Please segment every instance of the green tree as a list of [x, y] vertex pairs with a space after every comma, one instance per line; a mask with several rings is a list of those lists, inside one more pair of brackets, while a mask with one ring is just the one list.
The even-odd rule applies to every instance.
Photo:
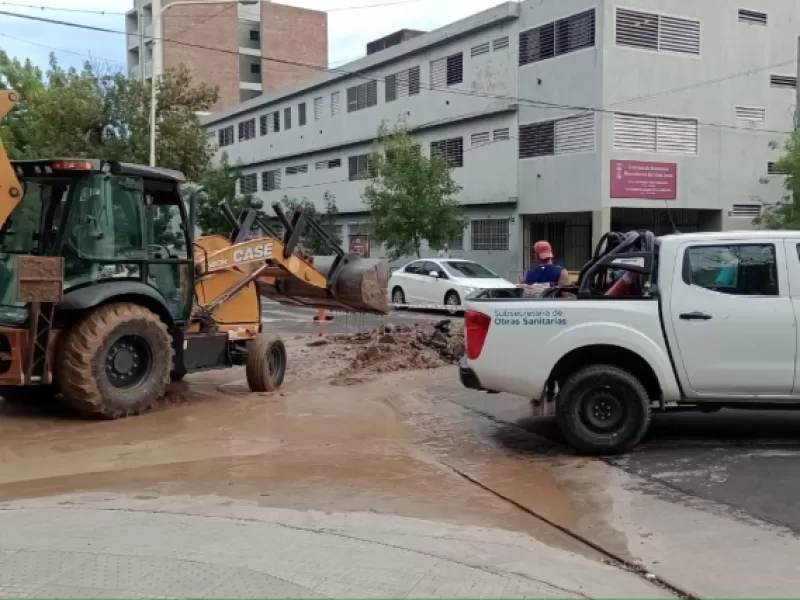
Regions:
[[[787, 174], [785, 183], [787, 194], [776, 204], [765, 207], [760, 217], [755, 219], [755, 223], [769, 229], [800, 229], [800, 131], [792, 133], [784, 148], [786, 152], [775, 164], [775, 172]], [[777, 144], [773, 142], [770, 147], [776, 148]]]
[[227, 153], [223, 153], [219, 160], [219, 164], [207, 170], [199, 182], [205, 194], [196, 202], [196, 223], [203, 234], [218, 234], [228, 236], [232, 228], [220, 209], [220, 204], [224, 202], [229, 206], [234, 214], [238, 217], [247, 209], [251, 207], [261, 210], [260, 202], [252, 195], [241, 195], [237, 193], [239, 179], [241, 175], [240, 169], [230, 163]]
[[414, 142], [402, 121], [391, 127], [385, 123], [381, 125], [375, 151], [369, 157], [370, 181], [362, 198], [370, 211], [371, 229], [376, 239], [384, 244], [391, 261], [410, 254], [419, 257], [423, 240], [432, 248], [440, 248], [463, 230], [466, 223], [456, 197], [462, 188], [452, 180], [451, 168], [441, 156], [426, 156]]
[[[337, 223], [338, 211], [335, 194], [326, 190], [323, 196], [323, 210], [318, 210], [315, 204], [306, 198], [298, 199], [284, 196], [282, 202], [291, 212], [299, 205], [307, 215], [317, 223], [320, 227], [337, 245], [341, 247], [342, 241]], [[300, 242], [311, 255], [331, 255], [330, 245], [321, 234], [308, 226]]]
[[[118, 73], [101, 74], [88, 62], [82, 70], [62, 68], [52, 54], [48, 69], [42, 70], [30, 62], [17, 60], [0, 51], [0, 89], [14, 89], [21, 95], [21, 102], [0, 125], [0, 134], [11, 159], [61, 157], [89, 157], [147, 164], [149, 160], [149, 139], [150, 85]], [[158, 85], [157, 102], [158, 125], [157, 146], [157, 162], [159, 166], [180, 170], [190, 180], [198, 181], [209, 167], [212, 151], [196, 114], [208, 110], [217, 102], [218, 90], [203, 83], [195, 85], [187, 67], [166, 70]]]

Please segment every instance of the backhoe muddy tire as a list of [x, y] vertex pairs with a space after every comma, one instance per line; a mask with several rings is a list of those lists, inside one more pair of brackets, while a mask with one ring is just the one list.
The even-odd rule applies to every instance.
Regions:
[[287, 351], [283, 341], [278, 335], [271, 335], [262, 333], [257, 335], [250, 343], [246, 367], [246, 376], [249, 387], [252, 392], [273, 392], [283, 384], [287, 362]]
[[186, 377], [186, 373], [181, 373], [174, 371], [173, 370], [170, 374], [170, 380], [173, 382], [181, 382]]
[[651, 417], [650, 399], [640, 381], [628, 371], [614, 366], [601, 364], [586, 367], [577, 371], [568, 377], [559, 392], [556, 402], [558, 424], [567, 441], [582, 453], [594, 455], [609, 455], [624, 452], [635, 446], [647, 432]]
[[107, 419], [114, 419], [141, 414], [149, 410], [161, 400], [169, 380], [174, 351], [166, 325], [154, 313], [139, 305], [127, 303], [116, 303], [103, 306], [88, 314], [66, 334], [59, 345], [56, 368], [57, 380], [66, 403], [84, 415]]

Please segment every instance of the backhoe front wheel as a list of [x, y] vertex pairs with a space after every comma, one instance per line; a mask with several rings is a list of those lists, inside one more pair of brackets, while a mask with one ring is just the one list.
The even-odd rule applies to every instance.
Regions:
[[163, 396], [169, 380], [173, 356], [172, 340], [165, 325], [158, 316], [142, 306], [128, 303], [117, 303], [103, 306], [91, 312], [65, 334], [59, 345], [56, 368], [56, 377], [66, 403], [81, 413], [107, 419], [113, 419], [140, 414], [152, 408]]
[[252, 392], [273, 392], [283, 384], [287, 362], [287, 350], [280, 336], [260, 333], [250, 342], [246, 368], [246, 376], [249, 387]]

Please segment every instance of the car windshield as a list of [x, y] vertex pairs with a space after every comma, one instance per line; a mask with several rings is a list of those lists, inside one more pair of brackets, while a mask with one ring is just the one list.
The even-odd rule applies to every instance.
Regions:
[[60, 225], [62, 203], [66, 198], [72, 183], [69, 179], [54, 178], [38, 180], [26, 180], [24, 195], [0, 230], [0, 321], [8, 322], [24, 320], [26, 313], [24, 304], [16, 301], [15, 271], [17, 255], [41, 254], [41, 244], [48, 241], [42, 239], [42, 232], [54, 232]]
[[448, 261], [443, 263], [447, 271], [453, 276], [479, 279], [492, 278], [498, 278], [498, 276], [480, 264], [468, 261]]

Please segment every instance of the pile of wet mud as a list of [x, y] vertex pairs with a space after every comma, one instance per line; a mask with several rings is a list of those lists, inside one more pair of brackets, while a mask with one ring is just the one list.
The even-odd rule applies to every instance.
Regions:
[[335, 335], [312, 342], [308, 345], [330, 344], [330, 350], [338, 354], [341, 349], [355, 350], [348, 366], [342, 370], [332, 382], [345, 385], [362, 381], [365, 376], [394, 372], [436, 368], [451, 364], [456, 364], [465, 353], [463, 325], [455, 325], [449, 320], [443, 320], [430, 325], [406, 325], [398, 326], [386, 325], [370, 332]]

